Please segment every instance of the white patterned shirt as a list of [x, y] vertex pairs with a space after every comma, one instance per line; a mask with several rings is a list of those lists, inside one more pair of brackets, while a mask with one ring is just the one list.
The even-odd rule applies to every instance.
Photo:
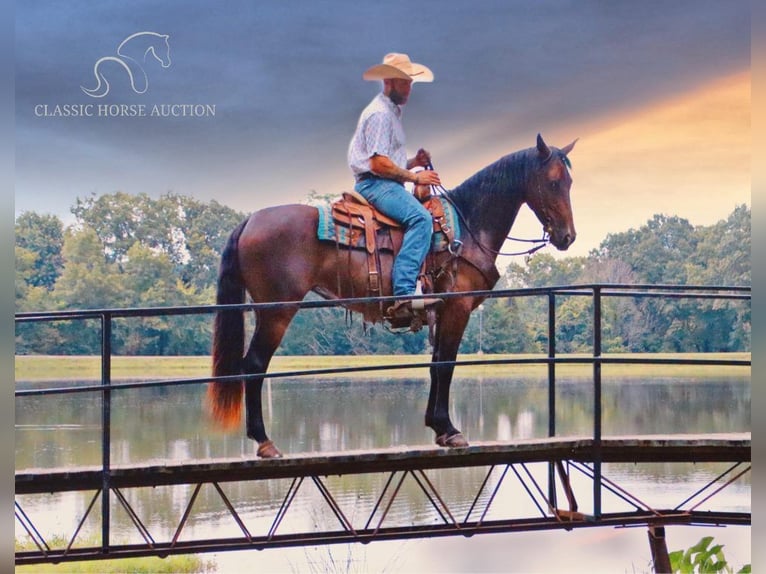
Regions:
[[356, 175], [370, 171], [370, 158], [375, 155], [382, 155], [387, 157], [397, 166], [406, 169], [407, 165], [407, 159], [405, 147], [405, 136], [401, 120], [402, 112], [401, 107], [397, 105], [381, 91], [363, 111], [359, 119], [355, 133], [351, 140], [348, 151], [348, 163], [352, 171]]

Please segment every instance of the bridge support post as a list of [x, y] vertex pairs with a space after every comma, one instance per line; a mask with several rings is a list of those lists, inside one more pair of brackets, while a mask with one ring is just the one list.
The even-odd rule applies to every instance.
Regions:
[[651, 551], [654, 571], [658, 574], [671, 574], [672, 572], [666, 541], [665, 530], [664, 526], [649, 526], [648, 535]]

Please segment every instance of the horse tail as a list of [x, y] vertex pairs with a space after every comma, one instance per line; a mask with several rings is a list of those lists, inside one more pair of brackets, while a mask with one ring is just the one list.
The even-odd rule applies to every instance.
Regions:
[[86, 94], [92, 97], [99, 98], [106, 96], [109, 93], [110, 85], [103, 74], [95, 67], [94, 73], [97, 83], [96, 87], [91, 89], [81, 86], [82, 91]]
[[[238, 310], [222, 310], [217, 312], [214, 321], [212, 355], [212, 376], [217, 377], [237, 375], [242, 373], [245, 331], [243, 311]], [[245, 298], [245, 289], [242, 281], [238, 257], [238, 242], [248, 220], [245, 220], [232, 232], [223, 251], [219, 271], [216, 302], [219, 305], [244, 303]], [[211, 381], [207, 388], [207, 401], [208, 409], [214, 421], [223, 429], [230, 430], [239, 425], [241, 419], [243, 388], [243, 381]]]

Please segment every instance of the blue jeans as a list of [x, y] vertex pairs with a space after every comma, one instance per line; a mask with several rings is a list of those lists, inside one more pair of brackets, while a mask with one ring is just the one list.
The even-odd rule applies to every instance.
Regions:
[[431, 246], [433, 222], [430, 212], [398, 182], [391, 180], [371, 177], [356, 184], [354, 189], [379, 211], [402, 224], [404, 231], [404, 236], [400, 251], [394, 262], [392, 277], [394, 296], [414, 294], [417, 278], [422, 264]]

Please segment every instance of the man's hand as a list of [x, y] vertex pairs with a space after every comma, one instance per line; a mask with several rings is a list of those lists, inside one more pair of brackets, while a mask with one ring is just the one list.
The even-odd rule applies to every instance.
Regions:
[[[432, 169], [425, 169], [416, 173], [414, 181], [416, 185], [435, 186], [441, 185], [439, 175]], [[420, 148], [416, 154], [416, 156], [408, 161], [408, 169], [419, 167], [427, 168], [431, 167], [431, 155], [427, 150]]]
[[416, 178], [415, 183], [418, 185], [429, 185], [427, 186], [441, 185], [440, 179], [438, 173], [432, 170], [422, 170], [415, 174]]
[[[401, 183], [408, 182], [425, 185], [440, 185], [440, 180], [438, 174], [432, 170], [425, 170], [415, 173], [407, 169], [403, 169], [395, 165], [388, 157], [381, 155], [374, 155], [370, 160], [371, 171], [376, 175], [380, 177], [397, 181]], [[426, 156], [430, 158], [425, 150], [419, 150], [424, 152]]]

